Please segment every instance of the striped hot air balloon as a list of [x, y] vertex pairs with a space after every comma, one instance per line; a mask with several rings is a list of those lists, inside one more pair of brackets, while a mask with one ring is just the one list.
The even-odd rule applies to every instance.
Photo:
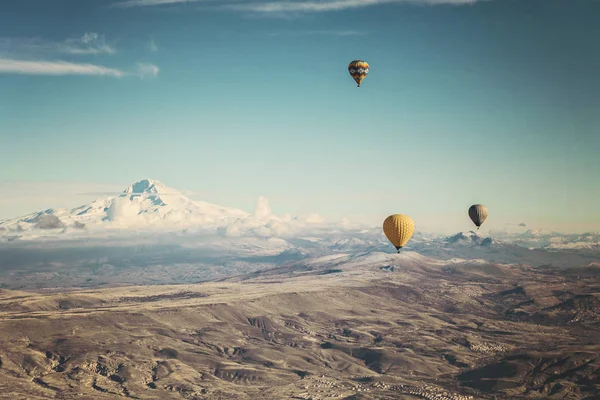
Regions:
[[357, 84], [357, 87], [359, 87], [366, 76], [368, 75], [370, 68], [368, 63], [362, 60], [354, 60], [348, 65], [348, 70], [351, 76]]

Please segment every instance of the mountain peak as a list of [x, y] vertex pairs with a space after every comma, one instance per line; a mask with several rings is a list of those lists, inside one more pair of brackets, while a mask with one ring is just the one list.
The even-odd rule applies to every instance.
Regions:
[[466, 245], [471, 244], [475, 245], [488, 246], [499, 244], [500, 243], [491, 237], [483, 235], [479, 232], [470, 231], [468, 232], [460, 232], [452, 236], [449, 236], [444, 239], [444, 242], [450, 244], [455, 244]]
[[474, 240], [481, 239], [485, 238], [485, 236], [479, 232], [469, 231], [467, 232], [460, 232], [454, 235], [450, 236], [446, 238], [448, 241], [467, 240]]
[[19, 237], [39, 237], [37, 231], [53, 231], [60, 228], [65, 229], [76, 228], [79, 232], [84, 226], [87, 232], [108, 228], [133, 229], [179, 230], [183, 227], [208, 228], [212, 229], [221, 225], [230, 220], [247, 217], [248, 213], [241, 210], [215, 205], [210, 203], [191, 200], [180, 192], [156, 180], [143, 179], [133, 183], [121, 193], [115, 196], [99, 199], [72, 209], [51, 209], [0, 222], [0, 231], [4, 231], [3, 235], [11, 235], [15, 234]]
[[142, 179], [130, 185], [123, 193], [126, 194], [179, 194], [179, 192], [169, 188], [159, 181], [150, 179]]

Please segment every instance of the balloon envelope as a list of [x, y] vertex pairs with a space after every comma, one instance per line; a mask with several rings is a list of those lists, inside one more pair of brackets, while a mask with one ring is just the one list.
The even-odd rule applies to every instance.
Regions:
[[477, 227], [478, 229], [483, 223], [486, 219], [488, 215], [487, 207], [481, 204], [476, 204], [469, 207], [468, 214], [470, 218]]
[[413, 234], [415, 229], [415, 225], [413, 220], [409, 216], [401, 214], [394, 214], [386, 218], [383, 224], [383, 231], [388, 239], [396, 248], [398, 250], [404, 246], [409, 241]]
[[370, 68], [368, 63], [362, 60], [354, 60], [348, 65], [348, 70], [350, 74], [357, 84], [358, 88], [360, 85], [369, 72]]

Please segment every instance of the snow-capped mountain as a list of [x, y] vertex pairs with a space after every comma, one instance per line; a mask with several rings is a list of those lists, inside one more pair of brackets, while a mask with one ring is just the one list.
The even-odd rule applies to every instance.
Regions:
[[0, 222], [0, 227], [5, 234], [10, 233], [22, 236], [41, 232], [52, 233], [81, 230], [93, 230], [97, 228], [138, 229], [151, 227], [158, 229], [215, 225], [231, 219], [248, 217], [248, 213], [237, 209], [223, 207], [204, 202], [191, 200], [178, 191], [156, 180], [144, 179], [131, 185], [118, 195], [97, 200], [89, 204], [71, 209], [49, 209], [6, 221]]
[[[270, 260], [292, 260], [320, 254], [345, 254], [396, 253], [379, 226], [367, 227], [344, 220], [326, 223], [319, 215], [313, 214], [303, 217], [295, 217], [288, 214], [274, 215], [266, 198], [260, 197], [252, 213], [233, 208], [229, 208], [190, 199], [178, 191], [154, 180], [145, 179], [134, 183], [118, 194], [71, 209], [51, 209], [0, 222], [0, 242], [19, 240], [40, 240], [47, 245], [47, 240], [52, 240], [51, 246], [68, 246], [70, 241], [84, 238], [77, 246], [124, 246], [128, 243], [132, 246], [144, 245], [149, 249], [153, 243], [198, 251], [205, 257], [257, 256]], [[568, 265], [581, 263], [580, 257], [594, 257], [600, 249], [600, 236], [596, 233], [574, 234], [559, 234], [552, 232], [528, 231], [526, 237], [504, 237], [500, 240], [480, 232], [461, 232], [447, 237], [416, 231], [403, 250], [437, 258], [483, 259], [504, 263], [527, 262], [534, 264]]]
[[49, 209], [6, 221], [0, 221], [0, 239], [9, 240], [24, 239], [29, 240], [42, 238], [51, 239], [115, 235], [127, 235], [132, 232], [138, 233], [177, 232], [184, 234], [211, 234], [227, 238], [246, 237], [260, 237], [264, 238], [279, 237], [292, 238], [307, 233], [316, 233], [319, 237], [342, 234], [365, 228], [358, 224], [353, 224], [346, 220], [339, 222], [327, 222], [319, 214], [312, 214], [302, 217], [285, 214], [281, 216], [272, 213], [268, 200], [260, 196], [253, 214], [237, 209], [224, 207], [200, 201], [191, 200], [180, 192], [156, 180], [144, 179], [132, 184], [119, 194], [71, 209]]
[[523, 247], [545, 249], [550, 251], [561, 250], [596, 250], [600, 249], [600, 233], [596, 232], [578, 233], [562, 233], [546, 230], [530, 230], [510, 238], [512, 243], [517, 244]]
[[482, 246], [488, 247], [501, 244], [501, 242], [491, 237], [472, 231], [467, 232], [460, 232], [454, 235], [446, 237], [441, 241], [445, 244], [450, 245]]
[[549, 237], [559, 235], [559, 233], [548, 230], [542, 229], [530, 229], [526, 231], [519, 235], [522, 238], [538, 238]]

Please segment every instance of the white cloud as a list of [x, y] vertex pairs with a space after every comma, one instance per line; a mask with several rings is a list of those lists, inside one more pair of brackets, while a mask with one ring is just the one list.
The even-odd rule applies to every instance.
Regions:
[[117, 69], [91, 64], [65, 62], [63, 61], [36, 61], [9, 59], [0, 58], [0, 73], [26, 74], [29, 75], [85, 75], [110, 76], [119, 78], [126, 75], [124, 72]]
[[315, 224], [323, 223], [326, 221], [325, 220], [320, 214], [316, 213], [310, 213], [305, 219], [306, 222], [309, 223], [317, 223]]
[[316, 12], [339, 11], [347, 9], [394, 3], [407, 3], [433, 5], [439, 4], [462, 5], [473, 4], [480, 0], [328, 0], [326, 1], [284, 1], [262, 2], [256, 2], [240, 4], [229, 4], [222, 6], [225, 8], [242, 11], [248, 11], [262, 13], [279, 13], [302, 12]]
[[306, 216], [293, 217], [289, 214], [280, 215], [274, 215], [271, 210], [271, 207], [267, 199], [261, 196], [259, 197], [253, 214], [245, 218], [238, 218], [228, 221], [225, 225], [218, 229], [218, 233], [223, 236], [232, 237], [260, 237], [264, 238], [271, 237], [287, 238], [312, 232], [325, 231], [341, 231], [357, 227], [351, 223], [347, 218], [338, 223], [328, 222], [320, 214], [312, 213]]
[[269, 218], [272, 214], [271, 206], [270, 205], [267, 199], [262, 196], [261, 195], [258, 199], [254, 212], [254, 217], [258, 219], [262, 219]]
[[134, 222], [139, 219], [140, 221], [143, 217], [139, 215], [140, 209], [140, 201], [132, 201], [127, 197], [116, 197], [111, 203], [107, 211], [107, 216], [110, 221], [126, 220], [129, 222]]
[[137, 73], [140, 78], [152, 77], [156, 77], [157, 76], [159, 72], [159, 68], [156, 66], [152, 64], [148, 63], [138, 63], [137, 68]]

